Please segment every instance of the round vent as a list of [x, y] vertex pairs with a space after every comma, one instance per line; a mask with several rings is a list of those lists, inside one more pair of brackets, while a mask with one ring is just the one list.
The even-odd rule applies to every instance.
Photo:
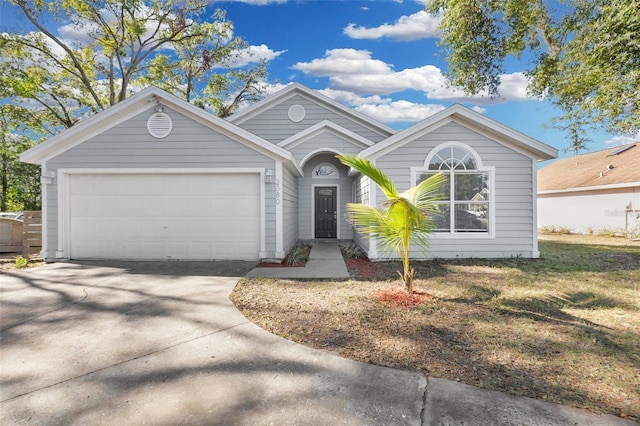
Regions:
[[289, 108], [288, 112], [288, 116], [291, 121], [295, 122], [299, 122], [303, 120], [305, 116], [305, 110], [303, 106], [299, 105], [294, 105]]
[[166, 114], [162, 112], [157, 112], [148, 118], [147, 127], [148, 131], [153, 137], [158, 138], [165, 138], [171, 133], [172, 129], [172, 121], [170, 117]]

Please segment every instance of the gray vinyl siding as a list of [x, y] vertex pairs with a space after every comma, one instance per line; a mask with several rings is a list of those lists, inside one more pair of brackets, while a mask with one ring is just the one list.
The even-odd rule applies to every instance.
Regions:
[[[373, 142], [378, 142], [385, 138], [384, 136], [354, 118], [339, 114], [323, 105], [312, 101], [300, 95], [295, 96], [239, 124], [240, 127], [276, 144], [324, 120], [329, 120]], [[297, 123], [292, 121], [288, 117], [288, 109], [294, 105], [302, 105], [306, 111], [304, 119]]]
[[[339, 197], [338, 201], [339, 214], [338, 231], [340, 239], [353, 239], [353, 231], [352, 227], [346, 220], [346, 204], [352, 202], [352, 178], [348, 176], [348, 169], [339, 162], [333, 155], [325, 154], [312, 157], [304, 166], [304, 177], [299, 178], [299, 238], [303, 240], [313, 238], [314, 234], [313, 225], [314, 227], [313, 196], [313, 186], [339, 186]], [[312, 172], [315, 166], [324, 162], [330, 163], [338, 169], [340, 176], [339, 178], [312, 178]]]
[[298, 178], [288, 169], [284, 167], [283, 172], [282, 197], [283, 205], [283, 230], [284, 248], [285, 254], [295, 245], [299, 238], [298, 217]]
[[299, 143], [287, 148], [294, 156], [298, 162], [301, 162], [306, 155], [317, 150], [330, 148], [344, 154], [356, 154], [362, 151], [363, 147], [358, 146], [334, 133], [329, 131], [320, 134], [303, 142]]
[[[534, 249], [535, 231], [533, 224], [533, 173], [534, 161], [527, 156], [519, 153], [502, 144], [481, 135], [457, 123], [450, 123], [432, 132], [424, 135], [378, 158], [375, 163], [390, 176], [400, 192], [407, 189], [411, 182], [410, 167], [423, 167], [425, 159], [432, 149], [446, 142], [461, 142], [474, 149], [482, 161], [482, 166], [495, 166], [495, 176], [492, 188], [495, 195], [495, 223], [494, 238], [483, 237], [465, 238], [460, 235], [449, 238], [432, 237], [429, 251], [422, 257], [437, 257], [446, 258], [467, 257], [494, 258], [514, 256], [532, 257]], [[384, 195], [378, 190], [378, 204], [384, 201]]]
[[[149, 111], [140, 114], [114, 128], [110, 129], [46, 162], [46, 170], [57, 170], [63, 168], [207, 168], [275, 168], [274, 160], [177, 112], [165, 108], [165, 112], [170, 116], [173, 122], [173, 129], [170, 135], [163, 139], [155, 139], [147, 132], [147, 120], [153, 110], [150, 106]], [[51, 257], [58, 249], [58, 178], [47, 189], [47, 249]], [[266, 251], [275, 252], [275, 197], [273, 185], [266, 185]]]
[[[370, 200], [370, 186], [371, 182], [369, 178], [365, 176], [358, 176], [355, 180], [355, 202], [363, 204], [368, 205]], [[360, 246], [366, 253], [369, 251], [369, 238], [365, 235], [358, 232], [354, 229], [353, 234], [353, 238], [354, 242]]]

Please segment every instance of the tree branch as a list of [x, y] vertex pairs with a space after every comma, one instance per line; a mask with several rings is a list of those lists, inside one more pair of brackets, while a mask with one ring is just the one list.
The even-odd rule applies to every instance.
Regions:
[[31, 23], [50, 39], [64, 50], [69, 56], [80, 74], [80, 78], [83, 84], [89, 92], [96, 103], [102, 110], [104, 107], [99, 97], [92, 87], [91, 83], [84, 70], [80, 62], [71, 49], [63, 43], [42, 25], [38, 22], [27, 7], [25, 0], [20, 0], [15, 3], [20, 7], [27, 18]]

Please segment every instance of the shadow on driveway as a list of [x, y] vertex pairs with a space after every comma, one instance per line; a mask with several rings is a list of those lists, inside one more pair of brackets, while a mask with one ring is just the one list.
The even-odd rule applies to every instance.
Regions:
[[254, 266], [253, 262], [76, 262], [45, 265], [39, 268], [2, 274], [0, 288], [0, 360], [0, 424], [13, 424], [255, 424], [419, 424], [426, 379], [418, 373], [399, 371], [345, 360], [332, 354], [307, 348], [270, 334], [248, 321], [231, 303], [229, 296], [238, 279]]

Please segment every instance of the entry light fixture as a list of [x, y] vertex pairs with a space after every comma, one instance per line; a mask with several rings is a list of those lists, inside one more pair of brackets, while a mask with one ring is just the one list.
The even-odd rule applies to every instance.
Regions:
[[267, 168], [265, 172], [265, 183], [273, 183], [274, 181], [274, 170], [269, 168]]

